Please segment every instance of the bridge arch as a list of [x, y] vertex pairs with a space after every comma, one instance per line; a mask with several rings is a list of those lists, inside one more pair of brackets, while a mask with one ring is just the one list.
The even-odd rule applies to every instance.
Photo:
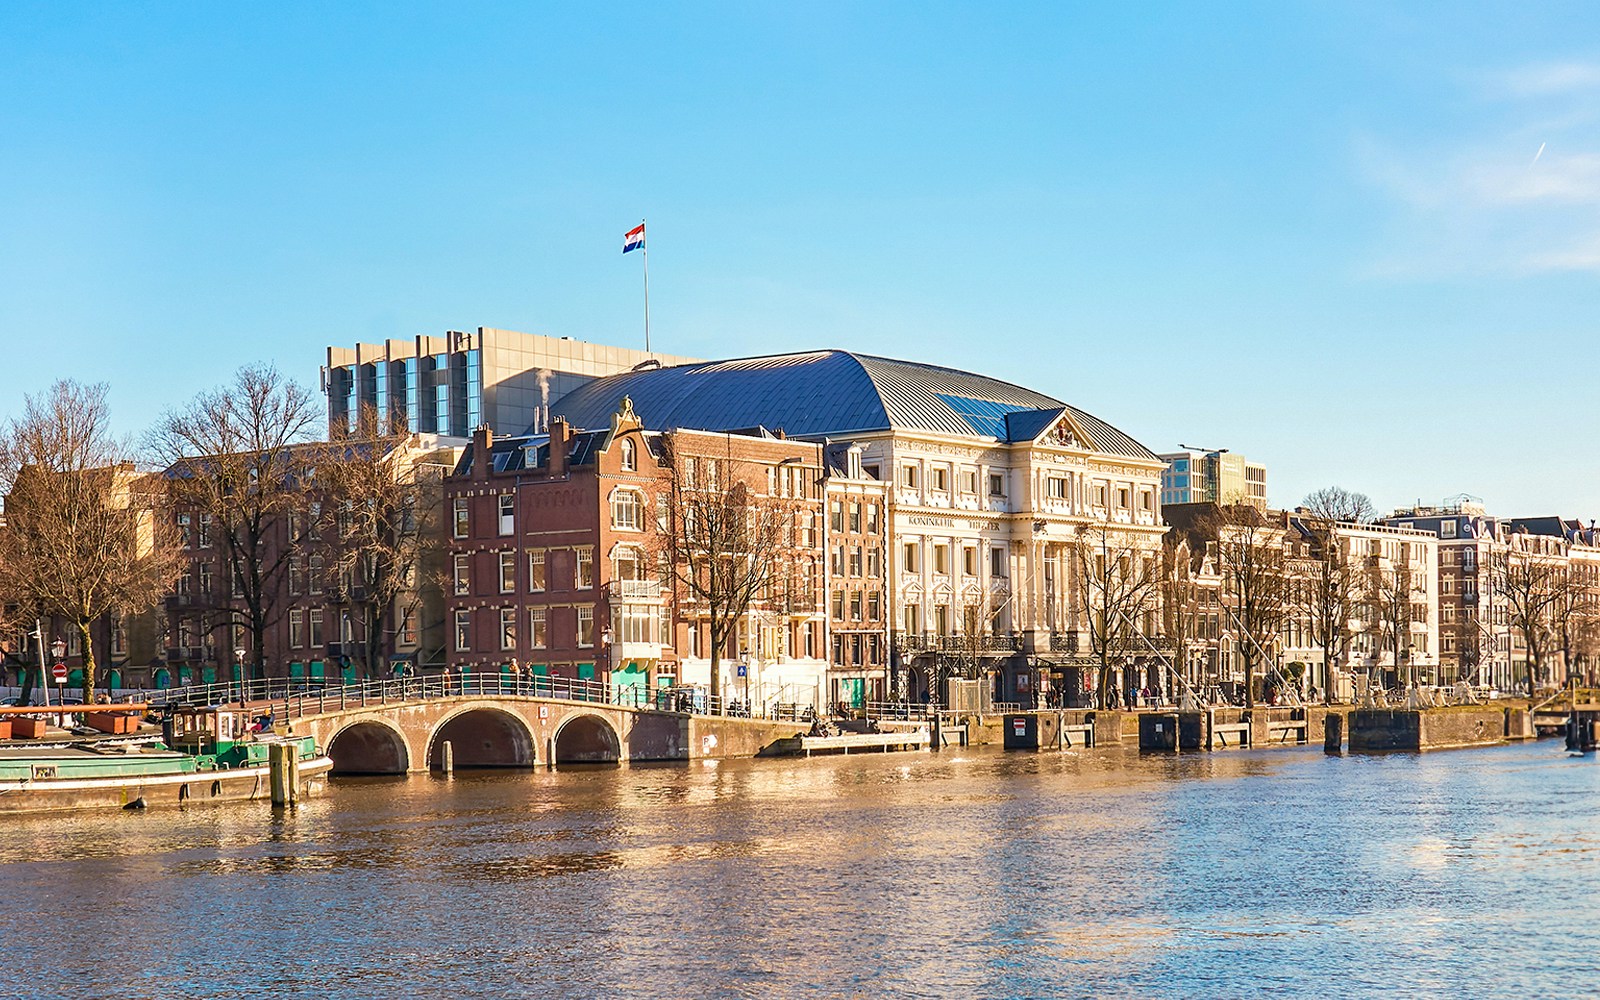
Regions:
[[443, 718], [432, 730], [427, 751], [427, 766], [433, 769], [442, 768], [442, 743], [451, 742], [453, 763], [456, 768], [532, 768], [537, 764], [536, 739], [526, 722], [515, 713], [498, 707], [481, 705], [466, 707]]
[[333, 774], [357, 775], [404, 774], [409, 770], [412, 755], [404, 735], [396, 726], [386, 720], [378, 719], [360, 719], [337, 730], [327, 744], [327, 754], [333, 761]]
[[621, 736], [607, 719], [596, 714], [579, 713], [564, 719], [552, 739], [552, 761], [557, 764], [568, 763], [616, 763], [622, 760]]

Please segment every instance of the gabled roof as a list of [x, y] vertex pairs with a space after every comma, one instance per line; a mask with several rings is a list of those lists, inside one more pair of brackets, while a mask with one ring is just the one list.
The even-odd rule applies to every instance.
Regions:
[[1097, 450], [1150, 460], [1155, 454], [1121, 431], [1055, 398], [996, 379], [948, 368], [832, 350], [643, 369], [609, 376], [586, 383], [554, 404], [551, 412], [584, 429], [604, 426], [627, 395], [649, 428], [724, 431], [761, 426], [783, 431], [789, 437], [817, 439], [883, 431], [917, 431], [989, 438], [1001, 441], [1031, 440], [1010, 428], [1012, 414], [1034, 414], [1016, 419], [1019, 429], [1038, 421], [1041, 432], [1053, 416], [1067, 412]]

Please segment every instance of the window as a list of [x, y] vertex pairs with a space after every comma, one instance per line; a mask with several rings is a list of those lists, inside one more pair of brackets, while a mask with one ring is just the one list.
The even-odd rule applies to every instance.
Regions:
[[614, 549], [612, 557], [613, 566], [612, 576], [615, 581], [642, 581], [647, 579], [648, 568], [641, 552], [638, 548], [624, 545]]
[[1439, 537], [1448, 539], [1457, 537], [1457, 523], [1452, 520], [1440, 521], [1439, 530]]
[[310, 610], [308, 614], [309, 630], [309, 646], [314, 647], [320, 647], [324, 645], [323, 628], [323, 610], [319, 608]]
[[854, 546], [850, 554], [850, 577], [860, 578], [863, 574], [863, 548], [860, 546]]
[[471, 651], [471, 614], [469, 610], [459, 608], [455, 613], [455, 636], [454, 647], [457, 652]]
[[643, 499], [638, 492], [626, 489], [618, 489], [611, 494], [611, 515], [613, 528], [628, 530], [643, 530]]
[[867, 549], [867, 557], [866, 574], [868, 577], [877, 578], [881, 576], [881, 550], [875, 545]]
[[620, 464], [621, 470], [627, 472], [636, 471], [637, 467], [636, 443], [629, 439], [625, 439], [620, 442], [619, 449]]
[[935, 573], [943, 575], [949, 573], [949, 546], [945, 544], [935, 544], [933, 548], [933, 569]]
[[879, 532], [879, 506], [875, 503], [870, 503], [866, 505], [866, 532], [870, 534], [875, 534]]
[[304, 644], [304, 611], [297, 609], [289, 611], [289, 645], [293, 648], [301, 648]]
[[1064, 499], [1066, 496], [1066, 480], [1062, 477], [1049, 477], [1046, 481], [1046, 495], [1051, 498], [1056, 499]]
[[468, 536], [469, 530], [469, 498], [456, 498], [453, 503], [453, 538], [464, 538]]
[[903, 546], [903, 552], [902, 571], [910, 573], [919, 572], [919, 547], [917, 542], [906, 542]]
[[1147, 489], [1140, 492], [1140, 510], [1150, 512], [1154, 510], [1154, 497], [1152, 491]]
[[503, 536], [509, 536], [514, 534], [515, 495], [510, 493], [498, 495], [498, 535]]
[[533, 608], [529, 610], [530, 643], [533, 648], [545, 648], [548, 644], [547, 613], [545, 608]]
[[304, 587], [304, 570], [297, 558], [291, 558], [288, 565], [288, 587], [291, 595], [299, 595], [303, 593]]
[[903, 608], [903, 630], [908, 633], [915, 633], [919, 631], [919, 606], [915, 604], [906, 604]]
[[862, 504], [852, 501], [849, 507], [849, 531], [859, 534], [862, 530]]
[[991, 473], [988, 477], [988, 483], [989, 495], [992, 497], [1003, 497], [1005, 494], [1003, 474], [995, 473]]
[[415, 646], [417, 642], [416, 609], [407, 609], [402, 613], [398, 630], [398, 644], [402, 646]]
[[515, 591], [515, 553], [510, 551], [498, 553], [500, 584], [500, 593], [511, 593]]
[[1101, 507], [1105, 507], [1107, 499], [1107, 485], [1103, 483], [1095, 483], [1092, 488], [1092, 502], [1094, 506]]
[[546, 588], [546, 549], [535, 549], [528, 552], [529, 575], [529, 592], [543, 592]]
[[594, 606], [578, 606], [577, 611], [577, 645], [584, 647], [593, 646], [595, 642], [594, 631]]
[[976, 470], [963, 470], [960, 475], [960, 492], [964, 494], [975, 495], [978, 491], [978, 474]]
[[658, 496], [656, 504], [656, 524], [657, 530], [664, 534], [670, 531], [670, 506], [668, 496], [664, 493]]
[[516, 610], [511, 608], [501, 608], [500, 613], [500, 647], [502, 651], [514, 650], [516, 646]]
[[209, 548], [211, 544], [211, 535], [212, 515], [208, 513], [202, 513], [199, 517], [199, 547], [204, 548]]
[[583, 590], [593, 588], [593, 561], [594, 553], [592, 547], [581, 547], [574, 550], [576, 562], [575, 571], [575, 589]]
[[900, 471], [900, 486], [910, 489], [916, 489], [919, 483], [918, 468], [915, 464], [911, 464], [907, 463], [902, 465]]
[[942, 492], [948, 491], [948, 479], [949, 473], [947, 468], [943, 466], [934, 466], [930, 470], [931, 489]]
[[191, 528], [191, 516], [186, 513], [181, 513], [177, 515], [176, 520], [181, 536], [181, 546], [185, 548], [190, 547], [192, 543]]
[[977, 551], [975, 546], [964, 546], [962, 552], [963, 572], [969, 576], [977, 576]]
[[459, 596], [470, 594], [470, 554], [458, 553], [453, 556], [453, 575], [454, 593]]
[[845, 612], [845, 591], [839, 590], [833, 593], [832, 598], [832, 616], [835, 621], [843, 621]]
[[1006, 571], [1006, 549], [1001, 546], [991, 547], [990, 575], [994, 577], [1004, 577], [1008, 575]]
[[321, 555], [313, 554], [309, 559], [309, 594], [314, 595], [319, 595], [323, 593], [324, 562]]
[[877, 621], [881, 620], [881, 595], [877, 592], [868, 593], [867, 600], [867, 616], [869, 621]]
[[1131, 510], [1131, 489], [1124, 487], [1118, 488], [1118, 508], [1124, 510]]
[[851, 594], [850, 603], [850, 617], [852, 621], [858, 622], [862, 621], [863, 615], [863, 602], [861, 593], [856, 592]]
[[210, 563], [201, 563], [198, 568], [199, 570], [199, 592], [202, 597], [208, 597], [212, 594], [213, 578], [213, 569]]
[[837, 533], [842, 533], [845, 529], [845, 525], [842, 500], [834, 500], [830, 502], [830, 526], [831, 530]]

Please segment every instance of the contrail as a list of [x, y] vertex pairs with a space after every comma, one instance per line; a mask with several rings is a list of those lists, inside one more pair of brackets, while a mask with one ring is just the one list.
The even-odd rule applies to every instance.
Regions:
[[1538, 161], [1546, 147], [1546, 143], [1541, 143], [1541, 144], [1533, 159], [1530, 163], [1530, 166]]

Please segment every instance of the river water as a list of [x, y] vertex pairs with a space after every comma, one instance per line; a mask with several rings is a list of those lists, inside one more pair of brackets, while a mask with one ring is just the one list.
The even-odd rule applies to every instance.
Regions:
[[1121, 750], [1034, 754], [989, 749], [597, 769], [334, 781], [328, 795], [285, 814], [261, 804], [7, 820], [0, 827], [0, 993], [16, 996], [135, 997], [940, 997], [1315, 995], [1594, 996], [1600, 982], [1600, 760], [1568, 757], [1551, 741], [1510, 748], [1336, 759], [1315, 750], [1260, 750], [1155, 758]]

